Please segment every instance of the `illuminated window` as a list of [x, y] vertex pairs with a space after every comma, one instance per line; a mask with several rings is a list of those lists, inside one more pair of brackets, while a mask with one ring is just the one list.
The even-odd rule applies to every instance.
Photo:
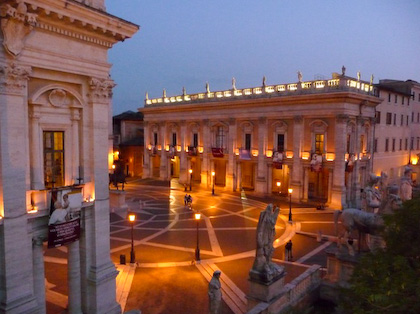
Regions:
[[44, 156], [44, 175], [45, 187], [48, 188], [55, 186], [55, 187], [64, 185], [64, 132], [60, 131], [44, 131], [43, 134]]
[[318, 154], [322, 154], [324, 151], [324, 134], [315, 134], [315, 153]]

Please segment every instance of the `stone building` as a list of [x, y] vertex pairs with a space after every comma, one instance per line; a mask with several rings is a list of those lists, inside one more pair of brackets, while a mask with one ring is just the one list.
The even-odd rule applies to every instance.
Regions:
[[46, 313], [43, 246], [48, 234], [48, 219], [53, 201], [62, 199], [64, 194], [69, 194], [72, 210], [80, 212], [80, 240], [68, 245], [68, 309], [70, 313], [120, 313], [121, 309], [115, 298], [115, 279], [117, 272], [110, 258], [108, 182], [109, 156], [112, 151], [111, 96], [114, 83], [109, 77], [110, 65], [107, 60], [107, 51], [116, 43], [130, 37], [138, 30], [138, 26], [106, 13], [103, 0], [78, 1], [74, 0], [2, 0], [0, 6], [1, 32], [0, 67], [0, 313]]
[[332, 78], [325, 80], [302, 81], [299, 74], [298, 82], [268, 86], [264, 77], [262, 86], [237, 90], [234, 79], [230, 90], [212, 92], [207, 83], [206, 92], [195, 94], [184, 94], [176, 96], [146, 99], [144, 108], [139, 109], [144, 115], [145, 151], [143, 177], [152, 177], [164, 180], [178, 177], [181, 184], [192, 182], [210, 188], [213, 184], [230, 191], [247, 189], [261, 195], [280, 193], [287, 195], [289, 187], [293, 189], [292, 194], [293, 201], [308, 202], [323, 202], [335, 208], [358, 205], [349, 202], [360, 199], [360, 191], [371, 169], [371, 157], [374, 136], [375, 108], [380, 102], [371, 83], [346, 76], [344, 67], [342, 74], [333, 73]]
[[391, 180], [395, 180], [403, 175], [403, 169], [408, 164], [412, 164], [413, 174], [413, 180], [417, 182], [417, 176], [419, 172], [418, 163], [420, 148], [420, 83], [411, 80], [403, 81], [386, 79], [388, 80], [380, 80], [376, 86], [378, 90], [378, 94], [382, 101], [376, 108], [377, 122], [375, 128], [375, 137], [373, 170], [378, 176], [382, 170], [386, 172]]

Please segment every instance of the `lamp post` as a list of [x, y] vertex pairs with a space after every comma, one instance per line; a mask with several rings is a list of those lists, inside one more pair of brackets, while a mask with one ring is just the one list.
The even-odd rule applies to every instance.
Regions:
[[276, 184], [278, 188], [278, 193], [280, 196], [280, 190], [281, 182], [279, 181], [277, 181]]
[[196, 242], [197, 244], [195, 252], [195, 257], [196, 261], [200, 261], [200, 256], [199, 239], [199, 223], [201, 216], [201, 214], [199, 213], [195, 213], [195, 219], [197, 222], [196, 226], [197, 234], [197, 240]]
[[212, 178], [212, 195], [216, 194], [215, 193], [215, 172], [213, 171], [211, 172]]
[[135, 263], [135, 259], [134, 244], [134, 235], [133, 231], [134, 223], [136, 219], [136, 215], [134, 214], [129, 214], [128, 217], [131, 224], [131, 246], [130, 259], [130, 263]]
[[292, 222], [292, 209], [291, 200], [293, 189], [291, 188], [288, 189], [289, 195], [289, 222]]
[[190, 182], [189, 191], [193, 190], [192, 189], [192, 174], [193, 170], [191, 169], [189, 169], [190, 177]]

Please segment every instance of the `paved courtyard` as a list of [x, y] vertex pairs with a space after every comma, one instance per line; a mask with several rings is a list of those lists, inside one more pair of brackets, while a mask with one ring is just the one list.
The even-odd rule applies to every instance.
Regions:
[[[217, 189], [215, 195], [211, 195], [211, 190], [201, 190], [193, 185], [191, 192], [185, 192], [183, 187], [173, 182], [171, 187], [140, 179], [130, 181], [125, 188], [127, 209], [114, 210], [111, 214], [111, 257], [120, 272], [117, 281], [117, 297], [124, 310], [140, 309], [143, 314], [164, 313], [208, 313], [207, 285], [214, 270], [220, 269], [223, 295], [222, 313], [246, 313], [246, 295], [248, 291], [248, 274], [254, 260], [256, 243], [256, 229], [260, 212], [271, 202], [280, 206], [281, 210], [276, 227], [275, 251], [273, 261], [285, 267], [287, 274], [284, 282], [289, 282], [306, 270], [312, 263], [326, 267], [326, 256], [323, 250], [332, 243], [327, 240], [333, 235], [332, 210], [318, 210], [292, 204], [293, 224], [288, 223], [289, 204], [286, 198], [257, 199], [248, 193], [225, 193]], [[65, 307], [67, 289], [63, 283], [66, 279], [65, 248], [46, 251], [46, 263], [52, 265], [46, 273], [50, 288], [47, 294], [49, 313], [60, 313]], [[131, 226], [127, 219], [127, 211], [135, 213], [137, 218], [133, 226], [136, 265], [129, 265], [131, 242]], [[197, 223], [193, 216], [194, 212], [201, 212], [198, 230], [201, 262], [195, 262], [195, 251], [197, 243]], [[284, 245], [291, 238], [293, 242], [293, 261], [284, 261]], [[192, 194], [193, 200], [193, 212], [184, 205], [184, 193]], [[120, 265], [120, 255], [126, 255], [127, 265]], [[323, 241], [319, 241], [320, 232], [323, 236]]]

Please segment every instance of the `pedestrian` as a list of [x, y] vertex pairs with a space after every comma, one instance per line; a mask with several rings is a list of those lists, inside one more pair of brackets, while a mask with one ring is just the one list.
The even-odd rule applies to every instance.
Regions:
[[285, 248], [285, 256], [286, 254], [285, 260], [286, 258], [288, 262], [289, 261], [293, 260], [292, 249], [292, 241], [290, 240], [286, 243]]
[[184, 205], [187, 206], [188, 198], [188, 194], [185, 194], [184, 199]]
[[187, 198], [187, 203], [190, 210], [192, 209], [192, 199], [191, 195], [188, 195]]

